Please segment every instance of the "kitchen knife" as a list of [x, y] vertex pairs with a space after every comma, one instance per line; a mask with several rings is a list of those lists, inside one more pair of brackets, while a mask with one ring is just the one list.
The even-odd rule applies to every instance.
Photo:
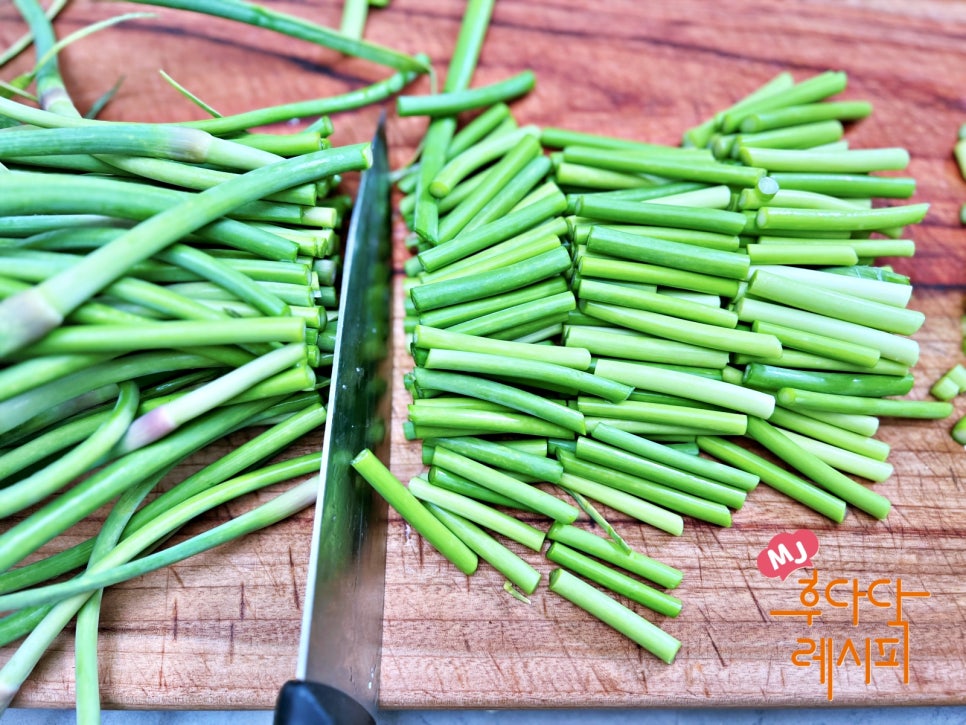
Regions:
[[376, 722], [385, 576], [386, 506], [349, 464], [355, 455], [368, 446], [386, 462], [388, 406], [388, 371], [390, 287], [390, 207], [387, 151], [383, 116], [372, 143], [372, 164], [362, 177], [347, 236], [339, 306], [337, 335], [322, 451], [322, 461], [296, 678], [283, 686], [275, 708], [275, 725], [352, 725]]

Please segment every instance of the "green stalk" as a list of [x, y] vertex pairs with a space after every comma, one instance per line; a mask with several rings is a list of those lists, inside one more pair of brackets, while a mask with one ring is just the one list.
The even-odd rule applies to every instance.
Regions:
[[0, 646], [5, 646], [26, 636], [41, 623], [52, 608], [52, 605], [47, 605], [19, 610], [0, 619]]
[[[515, 209], [524, 208], [546, 198], [556, 198], [557, 194], [561, 193], [557, 185], [551, 181], [544, 181], [551, 165], [550, 161], [546, 156], [538, 155], [527, 163], [517, 174], [492, 195], [461, 229], [461, 233], [467, 233], [488, 223], [502, 219], [508, 213]], [[474, 189], [474, 197], [477, 193], [488, 194], [487, 185], [488, 178]], [[464, 200], [453, 209], [454, 212], [468, 202]]]
[[815, 290], [806, 283], [799, 282], [787, 276], [777, 275], [758, 269], [752, 274], [748, 288], [748, 294], [782, 304], [892, 333], [911, 335], [918, 331], [926, 319], [921, 311], [900, 308], [828, 289], [823, 290], [822, 294], [815, 294]]
[[778, 128], [835, 119], [843, 121], [857, 120], [869, 116], [872, 111], [872, 105], [864, 101], [840, 101], [836, 102], [813, 103], [792, 106], [766, 111], [760, 111], [745, 117], [740, 123], [740, 131], [744, 133], [757, 132]]
[[793, 243], [780, 245], [753, 243], [746, 245], [745, 250], [752, 265], [805, 265], [814, 266], [837, 265], [855, 265], [858, 261], [858, 256], [854, 248], [847, 244], [827, 244], [817, 245], [804, 241], [797, 244]]
[[263, 342], [300, 342], [304, 340], [305, 324], [302, 319], [294, 317], [254, 317], [235, 320], [228, 318], [217, 321], [159, 321], [133, 325], [72, 326], [53, 330], [40, 341], [26, 348], [24, 353], [36, 356], [113, 352], [117, 353], [153, 349], [192, 347], [208, 345], [244, 344]]
[[529, 453], [495, 442], [469, 436], [460, 438], [444, 438], [435, 440], [435, 445], [441, 445], [455, 453], [465, 456], [486, 464], [509, 471], [524, 474], [549, 483], [556, 483], [563, 472], [561, 464], [546, 457]]
[[773, 391], [782, 388], [793, 388], [831, 394], [857, 396], [873, 398], [878, 397], [904, 395], [912, 390], [914, 380], [911, 374], [899, 377], [893, 376], [806, 371], [756, 363], [751, 363], [745, 367], [741, 383], [755, 389]]
[[564, 345], [576, 349], [586, 349], [592, 354], [645, 362], [668, 363], [720, 369], [728, 364], [728, 353], [691, 344], [656, 338], [621, 329], [610, 330], [606, 328], [577, 325], [567, 325], [564, 330], [563, 339]]
[[[505, 133], [492, 134], [478, 143], [469, 147], [447, 160], [429, 181], [428, 191], [436, 199], [443, 200], [450, 196], [462, 181], [473, 178], [471, 175], [492, 162], [503, 157], [513, 149], [529, 139], [536, 140], [538, 135], [536, 127], [528, 126], [513, 129]], [[477, 175], [485, 178], [485, 173]]]
[[528, 93], [533, 89], [536, 80], [533, 71], [526, 70], [501, 81], [469, 90], [464, 90], [432, 95], [414, 96], [399, 96], [396, 103], [398, 115], [402, 117], [420, 115], [435, 117], [440, 116], [451, 116], [467, 111], [511, 100]]
[[544, 532], [515, 518], [484, 504], [456, 493], [434, 486], [420, 477], [414, 477], [409, 484], [408, 491], [426, 506], [434, 505], [446, 511], [474, 521], [483, 527], [501, 534], [514, 541], [535, 551], [539, 551], [545, 538]]
[[796, 329], [783, 325], [759, 321], [752, 324], [752, 331], [764, 334], [771, 334], [778, 338], [783, 347], [783, 355], [786, 347], [846, 362], [857, 366], [870, 368], [880, 361], [880, 353], [878, 349], [864, 345]]
[[[136, 176], [178, 187], [195, 190], [204, 190], [235, 177], [238, 173], [185, 164], [161, 158], [126, 157], [114, 155], [100, 154], [97, 158], [115, 168]], [[300, 186], [278, 192], [266, 197], [265, 201], [274, 201], [313, 207], [318, 202], [318, 190], [316, 184], [304, 184]], [[280, 160], [282, 156], [278, 156], [273, 160]]]
[[871, 209], [858, 209], [845, 211], [801, 209], [773, 207], [764, 207], [757, 212], [756, 223], [759, 230], [803, 230], [862, 231], [888, 230], [922, 222], [930, 205], [924, 203]]
[[686, 320], [728, 328], [734, 328], [737, 324], [737, 316], [731, 311], [656, 292], [637, 289], [628, 286], [580, 278], [574, 285], [578, 299], [632, 308], [680, 318]]
[[710, 119], [685, 133], [682, 144], [689, 145], [705, 146], [712, 139], [714, 132], [720, 129], [725, 118], [726, 114], [742, 114], [747, 113], [746, 109], [753, 109], [762, 101], [770, 102], [777, 98], [779, 107], [783, 102], [784, 94], [794, 87], [795, 83], [790, 73], [783, 71], [770, 79], [729, 107], [718, 112]]
[[[75, 636], [75, 671], [76, 707], [78, 723], [99, 723], [101, 710], [99, 693], [100, 685], [97, 662], [98, 630], [103, 589], [97, 589], [83, 605], [77, 614]], [[95, 539], [88, 565], [89, 570], [94, 568], [117, 544], [128, 521], [143, 500], [163, 478], [163, 471], [125, 491], [111, 509]]]
[[117, 220], [101, 215], [80, 213], [76, 214], [44, 213], [35, 209], [38, 213], [25, 212], [21, 213], [4, 213], [0, 218], [0, 234], [6, 237], [24, 238], [53, 230], [60, 230], [67, 226], [78, 228], [89, 226], [103, 226], [113, 224]]
[[421, 408], [469, 409], [482, 411], [503, 412], [511, 412], [511, 408], [489, 401], [470, 397], [451, 395], [447, 396], [441, 395], [434, 397], [420, 397], [420, 392], [407, 385], [415, 400], [412, 406]]
[[508, 549], [470, 520], [446, 510], [434, 504], [427, 504], [427, 508], [448, 528], [473, 550], [527, 595], [534, 593], [542, 575], [521, 558]]
[[[227, 481], [157, 518], [132, 537], [125, 540], [92, 565], [92, 570], [103, 570], [128, 562], [141, 551], [169, 535], [183, 524], [216, 506], [264, 486], [291, 476], [290, 466], [286, 462]], [[5, 707], [51, 642], [89, 598], [89, 594], [85, 593], [61, 600], [32, 632], [15, 654], [0, 671], [0, 708]]]
[[804, 331], [857, 343], [879, 350], [882, 357], [910, 366], [915, 365], [919, 357], [919, 345], [915, 340], [844, 321], [817, 314], [747, 297], [743, 297], [733, 306], [741, 321], [748, 322], [760, 321], [778, 324]]
[[565, 489], [568, 495], [576, 502], [583, 512], [587, 514], [591, 521], [605, 532], [610, 539], [623, 549], [627, 550], [631, 549], [624, 540], [613, 527], [591, 502], [590, 500], [572, 488]]
[[561, 543], [631, 572], [670, 589], [676, 588], [681, 582], [684, 573], [677, 569], [633, 550], [625, 550], [614, 542], [569, 524], [553, 523], [548, 531], [547, 538]]
[[[643, 186], [638, 183], [629, 188], [627, 183], [608, 185], [608, 191], [584, 191], [568, 195], [570, 206], [569, 211], [573, 214], [577, 199], [588, 197], [594, 199], [629, 201], [649, 201], [654, 200], [664, 203], [670, 198], [686, 197], [688, 192], [706, 189], [706, 185], [701, 183], [680, 181], [672, 182], [654, 177], [633, 177], [647, 183]], [[581, 217], [574, 217], [575, 225], [584, 226], [586, 230], [582, 239], [575, 236], [575, 241], [586, 242], [586, 234], [593, 225], [591, 220]], [[592, 169], [597, 177], [602, 174], [617, 174], [598, 169]], [[699, 236], [715, 233], [706, 232]], [[661, 238], [669, 237], [655, 234]]]
[[[424, 70], [414, 71], [401, 71], [385, 79], [364, 87], [339, 95], [267, 107], [220, 118], [208, 118], [197, 121], [184, 121], [176, 125], [202, 129], [217, 136], [230, 136], [252, 128], [286, 122], [295, 119], [319, 116], [319, 121], [327, 121], [327, 115], [349, 111], [373, 104], [377, 104], [396, 94], [412, 82]], [[429, 59], [417, 53], [413, 58], [428, 67]], [[326, 135], [323, 131], [309, 126], [308, 131], [317, 131]], [[246, 141], [237, 138], [240, 144]], [[282, 155], [289, 155], [278, 151]]]
[[674, 512], [725, 527], [731, 526], [731, 513], [726, 506], [628, 474], [622, 471], [580, 459], [569, 451], [558, 449], [556, 455], [563, 465], [566, 473], [584, 479], [615, 489]]
[[744, 503], [746, 496], [745, 492], [693, 473], [679, 470], [670, 466], [647, 459], [621, 449], [584, 437], [577, 437], [576, 456], [590, 462], [625, 472], [630, 475], [642, 478], [739, 510]]
[[130, 486], [181, 459], [235, 428], [253, 415], [268, 407], [274, 401], [268, 400], [230, 406], [208, 414], [173, 433], [165, 439], [115, 460], [0, 535], [0, 572], [6, 570], [68, 527], [86, 516]]
[[595, 277], [617, 281], [621, 281], [660, 285], [716, 295], [731, 297], [738, 295], [739, 285], [737, 280], [673, 269], [656, 265], [640, 264], [624, 260], [585, 255], [578, 260], [577, 269], [582, 277]]
[[6, 400], [26, 390], [87, 368], [110, 359], [112, 355], [106, 354], [72, 355], [62, 355], [36, 358], [10, 364], [0, 371], [0, 401]]
[[[177, 295], [182, 298], [192, 300], [196, 308], [200, 303], [208, 312], [208, 319], [214, 319], [206, 305], [207, 301], [240, 301], [236, 295], [217, 284], [210, 282], [183, 282], [164, 285], [164, 293]], [[312, 289], [304, 285], [297, 285], [282, 283], [262, 282], [260, 286], [290, 306], [310, 306], [317, 303]], [[182, 317], [186, 319], [193, 319], [182, 314], [174, 315], [171, 307], [157, 308], [173, 317]], [[114, 295], [114, 286], [107, 288]], [[138, 279], [138, 284], [148, 284]], [[140, 301], [127, 296], [130, 301]]]
[[409, 419], [415, 426], [416, 438], [434, 438], [451, 436], [478, 435], [501, 433], [550, 437], [565, 437], [573, 434], [568, 428], [530, 415], [479, 410], [464, 409], [442, 410], [409, 408]]
[[[277, 496], [269, 501], [222, 524], [175, 545], [125, 563], [116, 564], [109, 568], [86, 572], [68, 581], [28, 590], [19, 591], [0, 601], [9, 602], [10, 609], [21, 609], [55, 602], [77, 595], [114, 585], [171, 565], [278, 522], [314, 503], [319, 481], [313, 477]], [[293, 469], [287, 468], [285, 475], [290, 476]]]
[[741, 151], [745, 148], [811, 149], [840, 141], [845, 131], [841, 122], [833, 119], [756, 132], [743, 132], [736, 135], [733, 144], [729, 150], [731, 158], [738, 158]]
[[[54, 209], [96, 206], [101, 212], [125, 219], [143, 220], [166, 209], [187, 197], [183, 192], [141, 186], [121, 181], [98, 179], [96, 184], [85, 184], [80, 195], [70, 177], [57, 177], [54, 181], [66, 184], [58, 190], [67, 195], [65, 199], [44, 199], [33, 202], [36, 209], [40, 202]], [[297, 244], [257, 226], [232, 219], [221, 219], [195, 232], [199, 238], [249, 252], [273, 260], [295, 260], [299, 250]], [[77, 222], [65, 215], [60, 225], [31, 237], [29, 246], [41, 249], [58, 249], [67, 250], [78, 247], [87, 250], [106, 245], [127, 231], [126, 227], [118, 227], [118, 219], [105, 219], [102, 224], [96, 226], [96, 217], [79, 229]]]
[[437, 519], [426, 508], [379, 460], [370, 450], [364, 449], [352, 461], [353, 468], [421, 535], [446, 558], [465, 574], [470, 575], [476, 570], [478, 562], [477, 556], [458, 538]]
[[817, 192], [844, 198], [856, 197], [861, 198], [881, 197], [888, 198], [908, 198], [914, 195], [916, 184], [915, 179], [909, 177], [877, 176], [862, 174], [829, 173], [824, 172], [771, 172], [770, 176], [777, 182], [782, 189]]
[[801, 409], [798, 413], [805, 416], [863, 436], [871, 437], [875, 435], [878, 430], [880, 421], [878, 417], [871, 415], [840, 413], [807, 409]]
[[644, 364], [610, 360], [599, 360], [596, 366], [595, 374], [632, 385], [640, 389], [666, 393], [717, 405], [724, 408], [767, 418], [774, 409], [775, 400], [773, 396], [743, 388], [732, 384]]
[[822, 370], [903, 377], [910, 372], [910, 367], [889, 359], [880, 358], [875, 364], [868, 366], [861, 366], [843, 362], [830, 357], [826, 357], [804, 352], [790, 348], [784, 348], [780, 357], [769, 358], [743, 355], [733, 355], [732, 362], [736, 365], [744, 365], [756, 363], [809, 370]]
[[39, 99], [41, 106], [66, 116], [80, 116], [66, 91], [60, 74], [57, 56], [58, 48], [51, 23], [36, 0], [16, 0], [15, 4], [29, 27], [32, 35], [37, 59], [37, 66], [33, 72]]
[[[0, 358], [37, 339], [62, 322], [64, 316], [125, 272], [133, 264], [148, 257], [188, 233], [223, 215], [239, 204], [259, 198], [267, 193], [333, 173], [367, 167], [371, 161], [368, 144], [321, 151], [254, 170], [199, 194], [141, 223], [111, 243], [91, 253], [69, 270], [56, 275], [28, 291], [0, 302], [0, 329], [9, 330], [0, 346]], [[2, 183], [8, 176], [0, 176], [0, 196], [8, 197], [18, 194], [31, 194], [31, 187], [18, 178], [13, 188], [4, 188]], [[50, 187], [44, 182], [44, 194], [50, 194]]]
[[551, 544], [546, 553], [548, 560], [581, 575], [619, 595], [624, 596], [658, 613], [674, 618], [680, 613], [682, 604], [680, 599], [655, 589], [601, 563], [558, 541]]
[[467, 352], [497, 354], [521, 359], [551, 363], [581, 371], [590, 367], [591, 359], [590, 354], [587, 350], [576, 347], [541, 346], [495, 340], [488, 338], [452, 332], [418, 324], [413, 333], [413, 344], [414, 348], [455, 350]]
[[433, 349], [428, 351], [424, 365], [427, 369], [440, 369], [519, 379], [542, 388], [541, 383], [553, 386], [561, 386], [601, 397], [615, 403], [626, 400], [633, 390], [631, 386], [607, 380], [586, 372], [548, 362], [529, 360], [496, 354], [440, 349]]
[[340, 33], [347, 37], [359, 40], [362, 39], [368, 14], [369, 4], [369, 0], [345, 0], [340, 25]]
[[[902, 257], [907, 258], [915, 256], [916, 246], [912, 239], [849, 239], [847, 245], [851, 247], [859, 259], [869, 259], [883, 257]], [[769, 243], [787, 244], [789, 241], [781, 241], [775, 238], [770, 238], [763, 240]], [[813, 240], [818, 244], [835, 244], [834, 240]]]
[[[911, 285], [911, 279], [906, 275], [901, 274], [889, 267], [879, 267], [864, 265], [858, 265], [849, 267], [830, 267], [823, 270], [825, 272], [842, 276], [873, 280], [903, 285]], [[834, 234], [840, 234], [837, 232], [831, 232]]]
[[440, 220], [438, 238], [434, 243], [439, 244], [451, 240], [464, 230], [469, 231], [468, 224], [497, 194], [502, 189], [510, 185], [517, 176], [523, 173], [529, 163], [538, 157], [540, 153], [539, 143], [531, 136], [525, 136], [512, 149], [490, 168], [485, 171], [485, 177], [470, 195]]
[[850, 479], [801, 447], [780, 431], [763, 420], [756, 418], [750, 418], [748, 435], [754, 440], [833, 495], [878, 519], [885, 519], [891, 507], [889, 500]]
[[966, 368], [959, 364], [957, 364], [942, 375], [930, 388], [930, 394], [940, 400], [948, 401], [952, 399], [966, 388]]
[[0, 135], [0, 158], [12, 158], [20, 156], [76, 154], [139, 156], [200, 164], [209, 163], [232, 169], [249, 170], [281, 161], [281, 157], [248, 146], [217, 138], [199, 129], [172, 126], [118, 123], [107, 126], [90, 126], [21, 130], [13, 129]]
[[890, 451], [890, 444], [875, 439], [870, 436], [857, 433], [792, 410], [778, 406], [770, 418], [769, 422], [784, 429], [796, 432], [852, 452], [880, 461], [885, 461]]
[[459, 33], [452, 54], [443, 90], [447, 92], [460, 91], [469, 88], [489, 25], [496, 0], [468, 0], [463, 16]]
[[589, 301], [581, 301], [578, 306], [585, 314], [650, 335], [692, 345], [731, 352], [767, 356], [781, 355], [781, 345], [776, 337], [739, 329], [734, 329], [686, 320], [668, 315], [620, 306]]
[[425, 390], [438, 390], [493, 401], [581, 434], [585, 432], [583, 415], [577, 411], [506, 384], [471, 376], [416, 367], [414, 373], [416, 386]]
[[[870, 209], [872, 203], [871, 199], [842, 199], [838, 197], [808, 191], [779, 189], [768, 198], [760, 201], [749, 199], [741, 206], [742, 210], [752, 210], [767, 207], [779, 207], [824, 210], [839, 210]], [[777, 185], [771, 177], [767, 177], [773, 182]]]
[[326, 409], [318, 402], [307, 404], [302, 402], [293, 416], [252, 438], [186, 479], [149, 503], [136, 514], [127, 533], [134, 531], [159, 515], [165, 510], [174, 507], [214, 485], [273, 455], [303, 435], [315, 429], [326, 420]]
[[570, 523], [576, 520], [579, 513], [577, 509], [543, 490], [524, 483], [479, 462], [458, 454], [438, 445], [434, 450], [432, 463], [513, 499], [555, 520]]
[[[100, 410], [96, 412], [80, 416], [59, 426], [54, 426], [45, 432], [31, 437], [29, 441], [22, 443], [17, 447], [12, 446], [0, 456], [0, 482], [21, 471], [76, 443], [83, 441], [101, 426], [112, 415], [110, 410]], [[16, 495], [3, 492], [3, 497]]]
[[541, 143], [545, 146], [555, 148], [565, 148], [569, 146], [586, 146], [607, 149], [616, 149], [633, 150], [643, 152], [661, 153], [684, 158], [711, 158], [708, 153], [699, 149], [687, 149], [647, 143], [607, 135], [579, 132], [552, 126], [541, 129]]
[[418, 58], [408, 56], [388, 48], [346, 35], [299, 18], [261, 6], [236, 0], [136, 0], [140, 3], [197, 12], [269, 29], [296, 39], [309, 42], [401, 71], [428, 72], [429, 68], [426, 62]]
[[[438, 208], [431, 190], [431, 184], [446, 162], [446, 154], [454, 133], [456, 122], [453, 118], [432, 119], [424, 139], [424, 146], [421, 156], [419, 178], [416, 190], [417, 199], [414, 216], [413, 227], [420, 238], [432, 244], [438, 241]], [[469, 87], [489, 24], [495, 0], [471, 0], [465, 10], [459, 34], [450, 60], [449, 69], [444, 86], [444, 92], [462, 91]]]
[[[131, 533], [159, 516], [164, 512], [275, 453], [299, 437], [321, 425], [325, 421], [326, 412], [316, 396], [294, 396], [281, 403], [272, 405], [249, 419], [250, 424], [266, 424], [262, 419], [295, 403], [294, 414], [239, 446], [145, 505], [133, 518], [126, 533]], [[88, 559], [93, 541], [89, 540], [62, 552], [0, 575], [0, 591], [11, 591], [29, 586], [64, 573], [84, 564]]]
[[[722, 251], [735, 251], [739, 249], [740, 241], [737, 235], [727, 235], [710, 232], [699, 232], [695, 230], [685, 230], [668, 227], [636, 225], [602, 225], [623, 232], [671, 241], [680, 242]], [[591, 231], [597, 224], [577, 222], [574, 227], [572, 235], [574, 242], [585, 245]]]
[[0, 489], [0, 509], [7, 517], [38, 502], [59, 490], [79, 475], [86, 472], [105, 457], [124, 434], [133, 419], [139, 403], [138, 388], [133, 382], [121, 383], [119, 396], [113, 411], [89, 437], [68, 453], [57, 458], [45, 467], [10, 486]]
[[48, 411], [63, 403], [111, 384], [134, 379], [146, 375], [188, 369], [219, 367], [218, 363], [201, 355], [176, 352], [156, 352], [139, 355], [126, 356], [115, 360], [107, 361], [29, 390], [0, 403], [0, 433], [6, 433], [44, 411]]
[[650, 188], [654, 185], [653, 180], [649, 177], [632, 173], [625, 173], [561, 160], [554, 169], [554, 178], [557, 184], [563, 187], [569, 187], [584, 190], [599, 189], [604, 190]]
[[[33, 33], [28, 32], [12, 43], [8, 47], [0, 56], [0, 67], [4, 66], [15, 58], [30, 46], [34, 41]], [[49, 21], [53, 21], [59, 14], [67, 4], [68, 0], [54, 0], [48, 7], [45, 14]]]
[[[438, 487], [452, 492], [493, 505], [502, 507], [530, 511], [527, 507], [520, 503], [456, 474], [434, 466], [430, 468], [428, 476], [429, 482]], [[429, 452], [431, 461], [432, 448]]]
[[522, 323], [509, 328], [502, 329], [492, 334], [493, 338], [531, 344], [546, 343], [562, 334], [564, 320], [566, 319], [566, 312], [537, 318], [527, 323]]
[[452, 280], [446, 280], [412, 288], [410, 294], [413, 302], [419, 312], [431, 310], [515, 290], [560, 274], [570, 268], [570, 259], [565, 249], [561, 247], [528, 260], [504, 268], [465, 276]]
[[[682, 405], [632, 401], [627, 401], [614, 404], [597, 399], [580, 396], [577, 400], [577, 409], [589, 417], [627, 420], [670, 425], [688, 426], [710, 431], [716, 431], [722, 435], [743, 435], [746, 428], [746, 415], [715, 410], [707, 410], [691, 407], [686, 403]], [[595, 430], [588, 426], [591, 433]]]
[[499, 129], [507, 127], [503, 123], [509, 120], [511, 125], [515, 126], [508, 106], [503, 102], [494, 104], [474, 118], [455, 134], [447, 150], [447, 158], [452, 159], [468, 149], [475, 146]]
[[305, 357], [305, 344], [291, 344], [268, 353], [248, 363], [189, 393], [180, 396], [140, 417], [131, 424], [118, 447], [119, 451], [125, 453], [141, 448], [166, 436], [186, 423], [238, 396], [256, 384], [285, 369], [304, 361]]
[[768, 111], [785, 107], [820, 101], [844, 90], [847, 83], [847, 73], [827, 71], [790, 86], [758, 97], [749, 102], [723, 112], [719, 117], [719, 128], [722, 133], [731, 133], [738, 129], [742, 121], [750, 115], [764, 111]]
[[676, 639], [604, 593], [585, 583], [563, 569], [553, 569], [549, 574], [550, 590], [565, 598], [631, 639], [666, 663], [671, 665], [682, 644]]
[[746, 221], [742, 214], [722, 210], [671, 206], [650, 202], [636, 202], [608, 200], [586, 196], [576, 202], [574, 212], [578, 215], [611, 222], [652, 225], [660, 225], [728, 234], [739, 234], [745, 229]]
[[772, 172], [842, 173], [853, 174], [889, 170], [904, 170], [909, 164], [909, 154], [905, 148], [883, 148], [825, 152], [812, 150], [780, 149], [745, 147], [740, 152], [739, 156], [742, 162], [751, 166], [765, 168]]
[[784, 435], [807, 451], [834, 468], [844, 472], [856, 475], [874, 482], [881, 482], [890, 478], [895, 470], [892, 464], [863, 456], [812, 438], [779, 428]]
[[743, 189], [739, 192], [736, 203], [737, 209], [743, 211], [747, 209], [758, 208], [771, 202], [780, 190], [779, 186], [772, 177], [766, 176], [761, 178], [754, 187]]
[[456, 127], [456, 120], [452, 118], [439, 118], [431, 121], [423, 139], [423, 146], [420, 156], [420, 160], [411, 227], [421, 241], [426, 245], [432, 245], [438, 242], [439, 207], [435, 197], [430, 192], [430, 186], [435, 175], [445, 164], [446, 149], [449, 145]]
[[[420, 252], [417, 258], [424, 269], [429, 272], [440, 270], [455, 262], [465, 259], [474, 254], [542, 225], [566, 209], [566, 197], [558, 192], [510, 212], [501, 218], [462, 233], [445, 243]], [[553, 228], [553, 233], [559, 234], [564, 230], [559, 227]]]
[[759, 480], [758, 476], [737, 468], [678, 451], [671, 447], [626, 432], [605, 424], [595, 426], [591, 433], [594, 438], [645, 459], [725, 484], [747, 492], [755, 488]]
[[958, 419], [952, 428], [950, 434], [953, 440], [958, 444], [966, 446], [966, 416], [965, 416]]
[[759, 477], [761, 482], [838, 523], [844, 520], [846, 513], [846, 502], [840, 499], [754, 453], [742, 446], [723, 438], [699, 436], [697, 442], [702, 451], [737, 468], [744, 470]]
[[572, 496], [586, 496], [623, 514], [678, 537], [683, 531], [683, 520], [679, 515], [658, 506], [648, 501], [604, 484], [564, 472], [558, 485]]
[[782, 406], [797, 410], [804, 409], [838, 413], [856, 413], [865, 415], [928, 419], [942, 419], [952, 414], [953, 408], [951, 403], [943, 401], [907, 400], [867, 398], [856, 396], [829, 394], [786, 387], [777, 390], [776, 397]]
[[676, 158], [672, 155], [621, 149], [615, 150], [575, 146], [567, 146], [564, 151], [564, 159], [569, 162], [619, 171], [649, 174], [665, 178], [744, 187], [754, 186], [765, 173], [764, 168], [755, 168], [758, 164], [740, 166], [690, 158]]

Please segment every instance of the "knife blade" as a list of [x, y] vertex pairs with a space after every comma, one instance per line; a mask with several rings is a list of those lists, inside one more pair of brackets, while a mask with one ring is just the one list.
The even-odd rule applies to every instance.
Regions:
[[370, 447], [386, 462], [387, 422], [390, 285], [390, 184], [383, 114], [372, 142], [372, 165], [362, 176], [347, 235], [327, 422], [323, 441], [321, 470], [296, 677], [283, 686], [276, 705], [275, 724], [284, 725], [327, 723], [346, 725], [372, 723], [377, 709], [385, 574], [386, 504], [352, 468], [349, 461], [363, 448]]

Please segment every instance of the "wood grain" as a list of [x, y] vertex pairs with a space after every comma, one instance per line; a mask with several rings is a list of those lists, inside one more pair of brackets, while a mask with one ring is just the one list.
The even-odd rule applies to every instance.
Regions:
[[[862, 607], [863, 625], [853, 628], [846, 610], [829, 611], [811, 627], [770, 616], [769, 610], [795, 608], [800, 586], [760, 576], [754, 564], [757, 554], [777, 532], [807, 527], [817, 533], [821, 547], [814, 561], [823, 578], [887, 579], [932, 594], [903, 608], [910, 625], [909, 682], [896, 669], [878, 668], [866, 684], [862, 668], [846, 664], [836, 669], [833, 705], [963, 703], [966, 690], [966, 455], [949, 437], [947, 422], [885, 422], [879, 436], [893, 446], [894, 477], [876, 486], [895, 506], [885, 523], [854, 513], [836, 527], [761, 485], [727, 530], [689, 521], [678, 539], [618, 518], [618, 527], [631, 544], [684, 570], [683, 612], [676, 620], [653, 619], [685, 643], [675, 665], [665, 666], [541, 587], [529, 607], [502, 594], [500, 578], [485, 568], [469, 579], [458, 574], [395, 518], [390, 524], [381, 702], [386, 707], [663, 706], [827, 704], [827, 692], [815, 668], [796, 667], [789, 660], [799, 637], [882, 637], [888, 613]], [[966, 4], [954, 2], [681, 0], [671, 3], [499, 0], [475, 83], [492, 81], [529, 66], [537, 72], [538, 88], [514, 107], [519, 121], [676, 144], [681, 132], [785, 69], [799, 78], [834, 67], [850, 73], [846, 97], [873, 101], [876, 113], [848, 132], [854, 147], [905, 145], [913, 156], [909, 172], [920, 181], [915, 199], [932, 203], [928, 219], [914, 230], [918, 256], [894, 264], [917, 283], [914, 306], [927, 312], [915, 396], [925, 396], [929, 383], [961, 357], [959, 321], [966, 284], [966, 234], [957, 219], [966, 191], [950, 153], [958, 128], [966, 119]], [[116, 588], [105, 596], [101, 655], [104, 705], [123, 708], [267, 708], [294, 668], [311, 526], [308, 513], [236, 544]], [[385, 69], [226, 22], [158, 9], [156, 19], [130, 22], [64, 51], [65, 76], [80, 108], [86, 108], [123, 73], [124, 86], [105, 114], [111, 119], [160, 121], [199, 117], [200, 112], [172, 92], [156, 74], [162, 68], [223, 113], [342, 92], [386, 77]], [[366, 36], [409, 52], [425, 51], [444, 73], [464, 4], [455, 0], [395, 0], [388, 10], [373, 12]], [[71, 638], [64, 635], [35, 672], [16, 703], [22, 706], [69, 706], [73, 699]], [[407, 396], [396, 390], [392, 468], [403, 479], [420, 470], [418, 449], [398, 434]], [[141, 7], [77, 0], [57, 23], [61, 35], [108, 15]], [[425, 124], [421, 119], [392, 119], [389, 132], [394, 167], [411, 157]], [[337, 143], [368, 138], [378, 108], [335, 117]], [[338, 22], [339, 2], [272, 2], [277, 7], [332, 26]], [[0, 3], [0, 47], [23, 30], [12, 6]], [[26, 56], [4, 71], [4, 79], [29, 66]], [[411, 365], [400, 347], [395, 358], [398, 374]], [[538, 554], [519, 552], [544, 572], [549, 568]], [[240, 512], [242, 504], [212, 515], [215, 520]], [[71, 536], [90, 535], [95, 523], [84, 523]], [[398, 244], [397, 268], [407, 256]]]

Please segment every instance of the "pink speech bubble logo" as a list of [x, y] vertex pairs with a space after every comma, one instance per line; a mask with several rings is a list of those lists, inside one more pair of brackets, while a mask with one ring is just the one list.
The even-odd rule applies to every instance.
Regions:
[[758, 570], [765, 576], [770, 578], [779, 577], [783, 581], [795, 570], [812, 565], [811, 559], [818, 551], [819, 543], [816, 535], [809, 530], [800, 529], [791, 533], [783, 532], [773, 536], [767, 547], [758, 554], [757, 561]]

